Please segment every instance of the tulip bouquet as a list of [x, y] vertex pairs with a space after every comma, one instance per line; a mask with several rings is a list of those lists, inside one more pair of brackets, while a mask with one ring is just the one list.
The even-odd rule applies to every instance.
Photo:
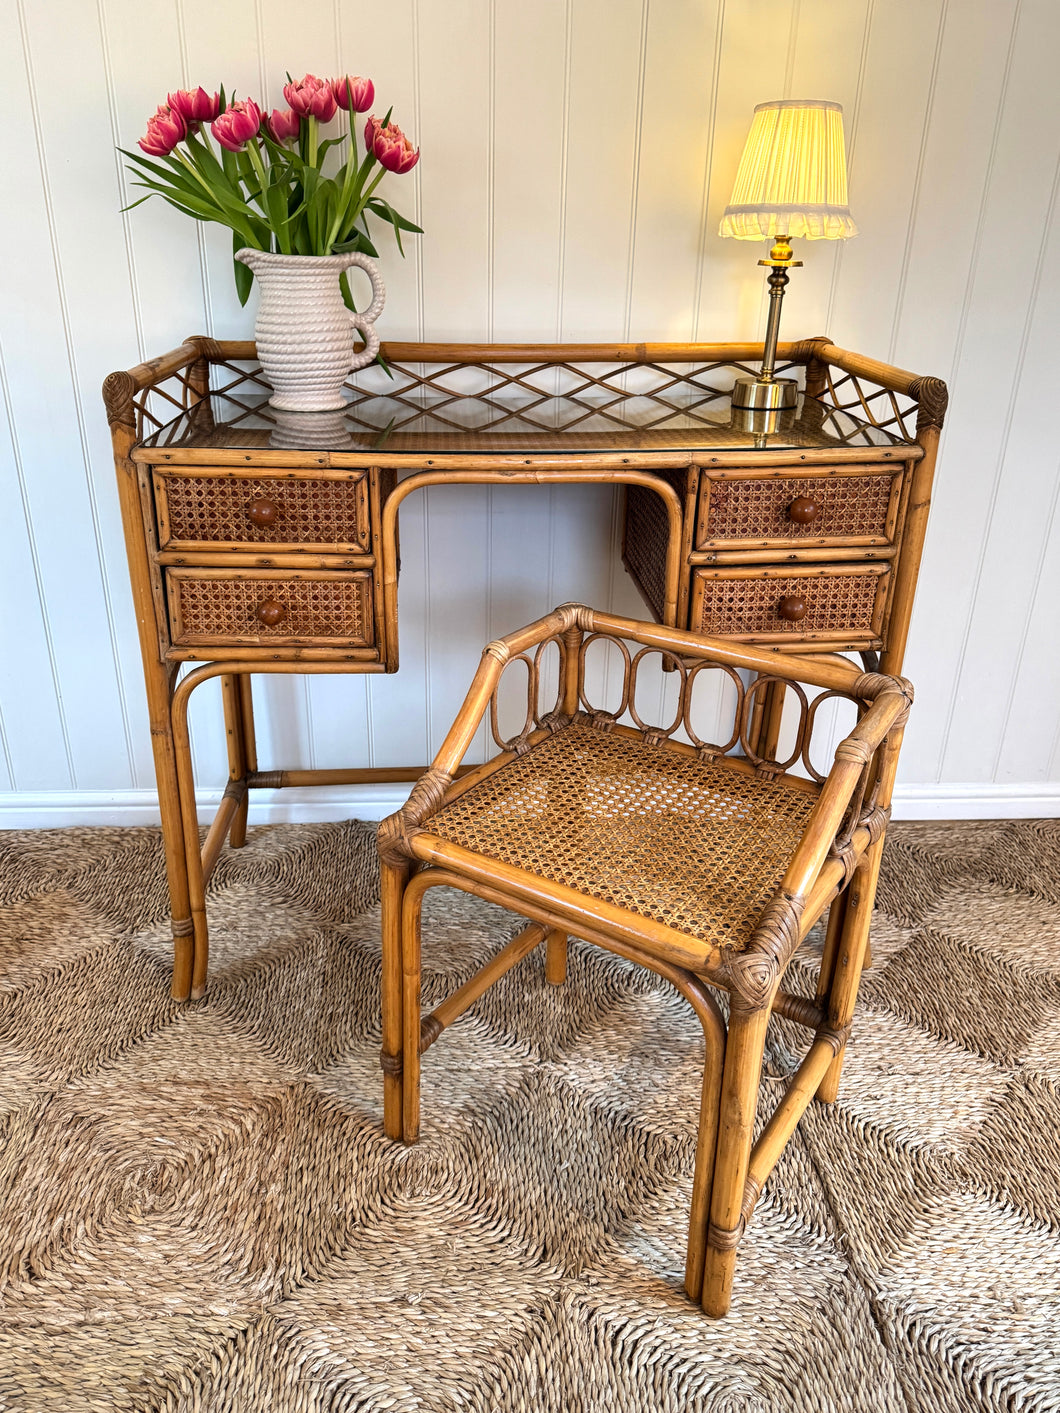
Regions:
[[[129, 171], [148, 192], [133, 207], [157, 193], [178, 210], [200, 221], [219, 223], [232, 229], [234, 251], [245, 247], [291, 255], [328, 255], [356, 251], [377, 256], [368, 228], [368, 213], [391, 224], [401, 251], [401, 232], [422, 232], [375, 192], [385, 172], [406, 173], [417, 164], [419, 153], [389, 117], [369, 117], [364, 128], [364, 155], [359, 154], [354, 115], [367, 112], [374, 102], [374, 84], [367, 78], [349, 76], [325, 81], [309, 74], [283, 87], [288, 108], [266, 114], [253, 100], [226, 100], [223, 89], [211, 95], [202, 88], [172, 92], [150, 120], [139, 147], [146, 156], [120, 149], [134, 165]], [[325, 175], [328, 153], [344, 144], [344, 137], [321, 137], [321, 127], [334, 119], [341, 108], [350, 114], [348, 145], [343, 162]], [[254, 274], [245, 264], [234, 262], [236, 286], [242, 304], [249, 296]], [[343, 298], [353, 307], [344, 275]], [[206, 137], [206, 125], [219, 150]]]

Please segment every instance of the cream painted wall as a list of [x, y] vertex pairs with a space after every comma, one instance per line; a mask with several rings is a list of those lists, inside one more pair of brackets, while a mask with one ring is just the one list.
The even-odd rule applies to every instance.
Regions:
[[[1053, 0], [444, 0], [94, 0], [0, 0], [0, 51], [6, 58], [3, 220], [0, 224], [0, 490], [0, 825], [151, 818], [152, 771], [140, 672], [99, 383], [107, 372], [168, 349], [192, 331], [245, 337], [253, 324], [232, 293], [226, 232], [198, 229], [159, 202], [120, 215], [129, 194], [114, 144], [132, 145], [167, 89], [200, 81], [278, 100], [284, 72], [365, 72], [424, 150], [421, 164], [392, 193], [427, 229], [404, 263], [387, 248], [384, 337], [535, 339], [726, 339], [762, 336], [764, 288], [755, 248], [715, 236], [754, 103], [781, 95], [837, 98], [846, 108], [852, 204], [863, 234], [845, 246], [807, 245], [786, 304], [786, 337], [828, 333], [840, 344], [948, 380], [952, 398], [907, 670], [919, 688], [901, 779], [905, 814], [1060, 814], [1060, 658], [1052, 644], [1058, 576], [1055, 336], [1060, 326], [1058, 180], [1060, 10]], [[402, 672], [390, 679], [272, 679], [261, 689], [263, 754], [278, 765], [384, 764], [424, 759], [442, 737], [485, 639], [570, 596], [635, 612], [639, 602], [618, 564], [612, 498], [588, 489], [435, 492], [403, 512]], [[200, 780], [220, 784], [225, 773], [216, 702], [203, 691], [194, 726]], [[393, 797], [285, 802], [285, 811], [380, 813]]]

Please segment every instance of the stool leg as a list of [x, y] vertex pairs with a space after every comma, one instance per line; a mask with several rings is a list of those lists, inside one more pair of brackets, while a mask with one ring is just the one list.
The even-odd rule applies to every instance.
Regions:
[[567, 934], [557, 929], [550, 929], [546, 934], [546, 951], [545, 970], [546, 980], [553, 985], [561, 985], [566, 981], [568, 938]]
[[404, 897], [401, 913], [402, 1016], [402, 1072], [401, 1079], [402, 1113], [401, 1138], [408, 1144], [418, 1141], [420, 1121], [420, 1052], [421, 1014], [421, 930], [422, 890], [414, 889]]
[[840, 944], [849, 892], [845, 889], [834, 898], [830, 904], [820, 967], [816, 988], [815, 1002], [819, 1006], [824, 1006], [830, 991]]
[[170, 993], [175, 1000], [187, 1000], [191, 990], [194, 961], [194, 942], [189, 893], [187, 857], [180, 804], [180, 793], [170, 711], [173, 675], [148, 673], [148, 696], [152, 722], [152, 742], [171, 909], [174, 961]]
[[723, 1074], [718, 1139], [702, 1292], [702, 1307], [709, 1316], [723, 1317], [729, 1310], [737, 1248], [743, 1234], [742, 1209], [751, 1148], [767, 1026], [770, 1008], [749, 1009], [735, 995], [732, 1000]]
[[685, 1288], [690, 1298], [698, 1303], [702, 1296], [711, 1193], [716, 1159], [720, 1101], [726, 1034], [721, 1012], [706, 987], [696, 979], [689, 978], [689, 984], [681, 991], [692, 1003], [703, 1028], [705, 1046], [699, 1123], [691, 1199], [688, 1241], [686, 1255]]
[[382, 1015], [382, 1052], [384, 1108], [384, 1131], [389, 1138], [399, 1140], [402, 1136], [402, 1054], [403, 1050], [402, 959], [401, 931], [403, 898], [409, 871], [408, 867], [383, 863], [381, 867], [382, 976], [381, 981]]
[[[883, 844], [882, 838], [868, 848], [859, 863], [848, 887], [848, 899], [828, 1002], [829, 1025], [841, 1030], [849, 1025], [852, 1018], [867, 947]], [[834, 1102], [837, 1097], [846, 1048], [845, 1043], [821, 1081], [817, 1097], [824, 1103]]]

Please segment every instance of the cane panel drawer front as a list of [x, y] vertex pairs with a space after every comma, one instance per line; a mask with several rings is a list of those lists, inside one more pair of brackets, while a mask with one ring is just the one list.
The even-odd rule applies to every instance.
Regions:
[[366, 553], [371, 552], [371, 530], [367, 473], [361, 471], [308, 475], [294, 472], [263, 476], [259, 470], [159, 467], [153, 473], [160, 547], [164, 549], [205, 550], [228, 546], [245, 549], [268, 545], [272, 549]]
[[884, 563], [857, 563], [840, 565], [767, 566], [693, 569], [690, 620], [691, 630], [763, 644], [775, 644], [794, 639], [855, 647], [880, 646], [891, 569]]
[[900, 497], [902, 465], [859, 465], [819, 468], [807, 473], [786, 467], [760, 474], [704, 473], [701, 479], [694, 545], [695, 549], [844, 545], [859, 546], [887, 545], [894, 541]]
[[175, 646], [246, 645], [371, 647], [374, 642], [372, 571], [287, 570], [283, 571], [194, 568], [169, 568], [164, 572], [172, 642]]

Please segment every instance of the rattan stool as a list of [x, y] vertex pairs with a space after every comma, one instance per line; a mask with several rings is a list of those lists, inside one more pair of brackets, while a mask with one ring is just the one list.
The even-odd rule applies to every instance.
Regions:
[[[862, 672], [841, 657], [787, 657], [569, 605], [488, 646], [463, 706], [433, 765], [378, 834], [383, 870], [383, 1065], [386, 1133], [413, 1143], [419, 1134], [420, 1054], [497, 979], [544, 940], [548, 980], [564, 981], [568, 932], [665, 976], [690, 1003], [703, 1027], [706, 1051], [685, 1276], [686, 1292], [714, 1317], [728, 1312], [737, 1246], [763, 1186], [811, 1098], [834, 1099], [866, 948], [883, 838], [911, 688], [903, 679]], [[529, 920], [529, 925], [430, 1015], [420, 1015], [420, 915], [424, 893], [434, 886], [451, 887], [499, 903]], [[808, 1050], [756, 1143], [752, 1140], [767, 1024], [774, 1011], [812, 1032]], [[646, 656], [655, 654], [678, 676], [679, 704], [669, 725], [646, 725], [637, 711], [637, 680]], [[782, 991], [781, 980], [795, 949], [831, 903], [816, 1000]], [[608, 713], [586, 700], [586, 653], [600, 638], [614, 644], [625, 666], [621, 702]], [[855, 703], [858, 724], [838, 746], [827, 775], [817, 769], [810, 752], [821, 703], [837, 697]], [[515, 660], [526, 666], [528, 707], [520, 734], [503, 742], [497, 727], [497, 688], [506, 666]], [[720, 674], [735, 708], [728, 738], [712, 744], [696, 735], [694, 701]], [[457, 779], [457, 768], [487, 712], [501, 754]], [[785, 759], [776, 758], [777, 723], [786, 692], [800, 710], [793, 746]], [[551, 710], [542, 711], [543, 653], [558, 650], [557, 690]], [[728, 1025], [710, 988], [730, 993]], [[799, 683], [821, 689], [811, 701]]]

